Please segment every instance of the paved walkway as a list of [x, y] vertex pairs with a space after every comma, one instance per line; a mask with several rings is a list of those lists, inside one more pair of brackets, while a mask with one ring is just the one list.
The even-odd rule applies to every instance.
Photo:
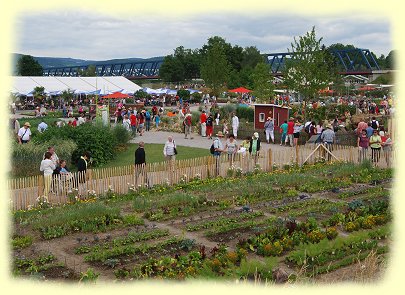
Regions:
[[[171, 135], [178, 146], [185, 146], [209, 149], [213, 141], [205, 137], [202, 137], [196, 133], [192, 134], [193, 139], [185, 139], [184, 134], [180, 133], [173, 132], [157, 131], [150, 131], [144, 133], [142, 137], [138, 135], [129, 142], [133, 143], [137, 143], [143, 141], [146, 143], [156, 143], [163, 144], [167, 141], [167, 137]], [[262, 150], [266, 151], [270, 148], [274, 151], [289, 149], [291, 149], [291, 147], [280, 146], [279, 144], [269, 144], [261, 142]], [[226, 141], [223, 137], [221, 140], [224, 146]], [[237, 139], [239, 145], [243, 140]]]

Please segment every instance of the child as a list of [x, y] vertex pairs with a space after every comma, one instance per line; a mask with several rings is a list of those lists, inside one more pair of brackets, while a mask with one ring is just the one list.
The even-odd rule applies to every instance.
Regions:
[[229, 133], [228, 124], [227, 126], [227, 122], [228, 121], [224, 120], [223, 127], [223, 134], [227, 135]]

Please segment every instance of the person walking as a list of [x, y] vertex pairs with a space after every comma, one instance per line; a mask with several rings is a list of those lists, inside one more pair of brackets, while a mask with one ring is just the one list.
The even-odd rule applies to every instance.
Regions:
[[144, 184], [147, 185], [146, 165], [146, 154], [144, 148], [144, 142], [142, 141], [138, 143], [138, 147], [135, 153], [134, 169], [135, 175], [135, 185], [138, 186], [138, 181], [139, 175], [143, 174], [142, 175], [142, 179]]
[[283, 144], [283, 142], [285, 146], [286, 145], [288, 126], [288, 125], [287, 121], [283, 121], [285, 122], [281, 125], [280, 126], [281, 139], [280, 146], [284, 145]]
[[154, 117], [156, 130], [158, 131], [159, 129], [160, 118], [159, 114], [156, 114]]
[[144, 123], [145, 119], [144, 114], [144, 110], [140, 111], [142, 112], [138, 112], [137, 116], [137, 120], [138, 124], [137, 123], [138, 129], [138, 133], [139, 131], [140, 136], [143, 136], [144, 128]]
[[371, 160], [372, 158], [372, 162], [376, 163], [379, 161], [382, 144], [382, 140], [379, 134], [378, 135], [378, 130], [374, 130], [373, 133], [373, 135], [369, 138], [369, 142], [371, 150], [372, 155]]
[[150, 115], [150, 113], [147, 109], [145, 112], [145, 129], [146, 131], [150, 131], [151, 113]]
[[200, 116], [201, 133], [202, 138], [203, 137], [204, 137], [208, 136], [206, 134], [206, 124], [207, 116], [205, 110], [203, 110]]
[[185, 116], [183, 123], [185, 128], [185, 139], [187, 139], [189, 135], [191, 140], [192, 139], [194, 138], [192, 137], [191, 136], [192, 120], [192, 116], [190, 112], [188, 112]]
[[237, 134], [239, 125], [239, 119], [233, 111], [232, 116], [232, 121], [231, 123], [233, 134], [235, 136], [235, 140], [237, 138]]
[[215, 121], [217, 126], [219, 126], [220, 118], [220, 114], [219, 109], [215, 114]]
[[44, 158], [41, 162], [40, 167], [40, 171], [44, 173], [44, 187], [43, 196], [48, 197], [51, 185], [53, 172], [56, 168], [56, 165], [52, 162], [51, 158], [52, 154], [50, 152], [46, 152], [44, 156]]
[[137, 120], [136, 116], [134, 112], [131, 112], [130, 117], [129, 115], [130, 124], [133, 138], [134, 137], [136, 137]]
[[210, 139], [212, 139], [213, 129], [213, 118], [211, 113], [209, 113], [209, 114], [206, 121], [206, 129], [207, 137]]
[[31, 126], [29, 122], [25, 122], [23, 126], [23, 127], [20, 128], [17, 135], [18, 135], [18, 140], [19, 144], [25, 144], [29, 142], [31, 138], [32, 132], [31, 134], [30, 126]]
[[216, 137], [214, 137], [212, 145], [214, 150], [213, 155], [215, 159], [215, 170], [216, 176], [220, 175], [220, 157], [222, 152], [224, 152], [223, 146], [221, 140], [219, 139], [223, 137], [223, 134], [220, 130], [216, 135]]
[[167, 161], [174, 161], [177, 152], [177, 148], [172, 136], [169, 136], [168, 139], [165, 144], [163, 149], [163, 153]]
[[269, 145], [270, 141], [270, 137], [271, 139], [273, 144], [275, 143], [274, 140], [274, 123], [272, 118], [270, 117], [268, 117], [266, 123], [265, 121], [264, 127], [266, 135], [266, 140]]
[[131, 132], [131, 123], [130, 118], [129, 120], [127, 113], [125, 116], [124, 114], [124, 118], [122, 122], [123, 127], [129, 132]]

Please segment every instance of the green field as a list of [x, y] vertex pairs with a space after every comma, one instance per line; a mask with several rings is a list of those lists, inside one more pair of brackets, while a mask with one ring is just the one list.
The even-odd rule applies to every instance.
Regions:
[[[117, 154], [115, 160], [111, 161], [105, 165], [99, 166], [103, 168], [108, 167], [113, 167], [129, 165], [134, 163], [134, 157], [135, 151], [138, 147], [138, 144], [128, 144], [128, 148], [124, 151]], [[209, 149], [198, 148], [182, 146], [177, 146], [178, 154], [176, 157], [177, 160], [189, 159], [191, 158], [202, 157], [210, 155]], [[145, 144], [146, 162], [148, 163], [161, 162], [165, 160], [163, 153], [164, 144]]]

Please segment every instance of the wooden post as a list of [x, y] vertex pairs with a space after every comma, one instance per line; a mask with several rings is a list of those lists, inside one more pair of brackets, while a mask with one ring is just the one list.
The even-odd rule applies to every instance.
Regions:
[[92, 169], [89, 169], [88, 172], [88, 178], [90, 189], [91, 190], [93, 190], [93, 182], [92, 184], [93, 179], [92, 174]]
[[268, 169], [271, 173], [273, 170], [273, 157], [271, 148], [269, 148], [268, 153], [268, 159], [269, 169]]
[[38, 176], [38, 196], [42, 196], [43, 195], [44, 185], [44, 179], [42, 174], [39, 178]]
[[353, 163], [353, 149], [352, 147], [349, 151], [349, 159], [350, 163]]

